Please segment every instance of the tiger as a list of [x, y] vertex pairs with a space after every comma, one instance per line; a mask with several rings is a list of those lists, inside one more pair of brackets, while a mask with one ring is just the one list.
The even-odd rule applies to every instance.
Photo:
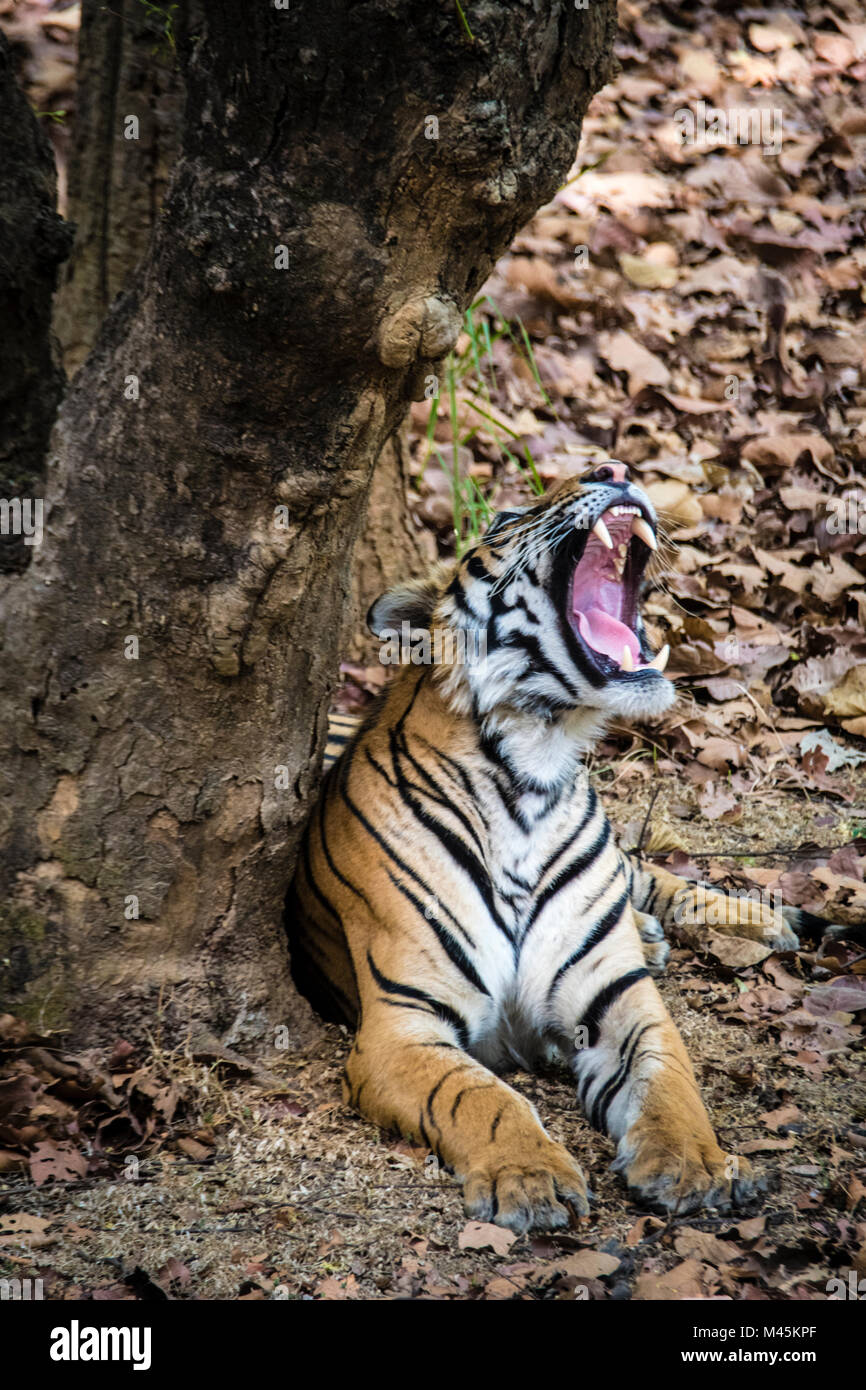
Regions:
[[590, 1211], [587, 1182], [577, 1158], [547, 1133], [534, 1106], [506, 1082], [508, 1068], [530, 1070], [554, 1057], [571, 1071], [582, 1113], [617, 1146], [613, 1166], [637, 1202], [663, 1213], [741, 1207], [756, 1195], [756, 1179], [747, 1158], [722, 1152], [687, 1053], [654, 981], [669, 955], [666, 932], [690, 913], [705, 914], [715, 929], [791, 951], [808, 915], [700, 888], [621, 850], [585, 769], [585, 759], [612, 719], [661, 716], [676, 698], [666, 673], [668, 646], [653, 654], [640, 609], [659, 544], [657, 512], [624, 463], [613, 458], [583, 477], [566, 479], [540, 500], [495, 514], [483, 538], [421, 579], [395, 586], [373, 604], [367, 621], [381, 641], [409, 635], [414, 650], [360, 723], [337, 718], [321, 792], [303, 838], [286, 913], [295, 983], [322, 1014], [356, 1030], [343, 1077], [344, 1101], [376, 1124], [430, 1150], [461, 1184], [466, 1215], [520, 1232], [559, 1229]]

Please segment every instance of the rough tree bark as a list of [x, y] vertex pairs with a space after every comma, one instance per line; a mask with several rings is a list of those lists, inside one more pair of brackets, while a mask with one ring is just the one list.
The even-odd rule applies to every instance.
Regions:
[[49, 459], [47, 532], [26, 575], [5, 582], [0, 701], [0, 888], [4, 895], [0, 956], [8, 961], [6, 1001], [83, 1039], [139, 1035], [158, 1020], [170, 1036], [195, 1023], [238, 1041], [263, 1040], [277, 1021], [301, 1038], [310, 1015], [291, 990], [280, 915], [295, 845], [315, 784], [352, 553], [376, 457], [434, 365], [456, 340], [462, 312], [515, 232], [560, 183], [574, 154], [585, 105], [607, 76], [614, 24], [613, 0], [578, 9], [568, 0], [483, 0], [465, 5], [471, 40], [452, 0], [326, 0], [314, 7], [239, 6], [210, 0], [180, 51], [188, 88], [183, 144], [149, 257], [108, 318], [61, 411]]
[[[65, 381], [50, 339], [51, 304], [59, 265], [70, 250], [71, 230], [55, 213], [56, 184], [53, 152], [16, 82], [6, 38], [0, 33], [0, 332], [0, 500], [41, 497], [46, 447]], [[0, 573], [25, 569], [34, 550], [8, 520], [0, 537]]]
[[[69, 164], [69, 217], [75, 228], [75, 240], [55, 294], [53, 324], [68, 375], [73, 375], [91, 350], [111, 301], [125, 288], [148, 250], [180, 146], [184, 86], [176, 51], [179, 30], [190, 18], [185, 12], [167, 34], [163, 12], [142, 7], [140, 0], [119, 0], [109, 8], [99, 0], [82, 0], [78, 48], [77, 99]], [[364, 524], [353, 556], [351, 596], [345, 615], [343, 648], [351, 658], [370, 657], [375, 640], [365, 635], [363, 618], [375, 598], [398, 579], [420, 573], [433, 557], [423, 546], [427, 536], [414, 528], [407, 504], [408, 458], [404, 439], [398, 435], [386, 443], [374, 472]], [[128, 139], [121, 127], [130, 115], [138, 116], [136, 139]]]
[[[54, 325], [62, 350], [65, 369], [72, 376], [91, 350], [106, 312], [146, 254], [180, 146], [183, 83], [175, 46], [174, 25], [166, 31], [166, 13], [144, 7], [139, 0], [83, 0], [78, 45], [77, 96], [69, 170], [69, 217], [76, 229], [74, 249], [64, 270], [55, 303]], [[137, 118], [138, 129], [128, 124], [127, 117]]]
[[417, 530], [410, 511], [408, 497], [410, 484], [408, 432], [404, 425], [385, 444], [374, 469], [363, 524], [352, 556], [350, 601], [346, 608], [342, 649], [351, 660], [372, 661], [380, 644], [366, 628], [366, 615], [375, 599], [395, 583], [424, 573], [437, 558], [437, 548], [431, 532]]

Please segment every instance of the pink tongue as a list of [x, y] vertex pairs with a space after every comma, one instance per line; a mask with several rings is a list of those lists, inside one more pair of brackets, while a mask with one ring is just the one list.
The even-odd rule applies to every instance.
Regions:
[[628, 627], [598, 607], [593, 607], [585, 611], [578, 611], [576, 615], [581, 636], [586, 643], [594, 649], [608, 656], [621, 665], [624, 646], [629, 648], [635, 668], [640, 664], [639, 649], [637, 638]]

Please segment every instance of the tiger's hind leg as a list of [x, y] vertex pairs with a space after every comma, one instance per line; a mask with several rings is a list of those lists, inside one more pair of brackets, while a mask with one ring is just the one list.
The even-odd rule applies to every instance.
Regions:
[[743, 1201], [752, 1191], [751, 1168], [745, 1159], [725, 1154], [718, 1144], [682, 1040], [644, 964], [641, 941], [627, 904], [621, 919], [597, 946], [574, 956], [575, 963], [555, 976], [548, 998], [560, 1037], [566, 1032], [573, 1038], [572, 1067], [578, 1083], [578, 1097], [591, 1123], [608, 1134], [618, 1145], [614, 1169], [622, 1174], [633, 1193], [653, 1208], [684, 1212], [705, 1206], [724, 1207]]
[[411, 1140], [425, 1144], [454, 1172], [463, 1186], [466, 1215], [473, 1219], [494, 1222], [520, 1233], [532, 1229], [553, 1229], [569, 1225], [569, 1209], [582, 1214], [588, 1211], [588, 1195], [583, 1173], [564, 1147], [547, 1136], [532, 1105], [465, 1051], [455, 1026], [406, 993], [388, 995], [388, 980], [382, 986], [383, 1000], [365, 997], [362, 1024], [346, 1065], [344, 1098], [382, 1128], [396, 1129]]

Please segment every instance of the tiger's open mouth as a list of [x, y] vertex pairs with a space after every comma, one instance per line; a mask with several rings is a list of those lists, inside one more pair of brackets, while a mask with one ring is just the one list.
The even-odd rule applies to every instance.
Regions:
[[640, 639], [636, 631], [638, 599], [641, 581], [651, 553], [658, 548], [652, 525], [636, 504], [610, 506], [595, 523], [587, 538], [582, 554], [574, 569], [569, 592], [569, 621], [590, 660], [607, 677], [629, 675], [651, 669], [662, 673], [668, 661], [669, 649], [666, 645], [651, 661], [643, 661]]

